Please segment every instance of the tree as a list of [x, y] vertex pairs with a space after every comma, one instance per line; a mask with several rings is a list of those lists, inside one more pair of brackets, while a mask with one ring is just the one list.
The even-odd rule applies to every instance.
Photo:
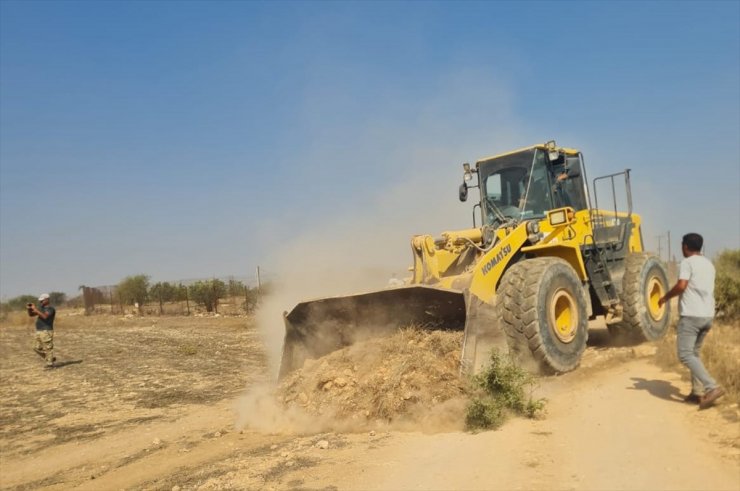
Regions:
[[188, 291], [188, 287], [180, 283], [175, 288], [175, 301], [184, 301], [188, 300], [189, 296]]
[[230, 279], [228, 285], [228, 295], [231, 297], [240, 297], [246, 295], [247, 288], [241, 281]]
[[57, 306], [65, 304], [67, 301], [67, 297], [66, 293], [53, 291], [49, 293], [50, 299], [50, 303], [53, 305]]
[[190, 295], [195, 302], [204, 306], [207, 312], [212, 312], [217, 311], [218, 301], [226, 295], [227, 291], [227, 287], [225, 283], [218, 279], [210, 279], [212, 280], [198, 281], [196, 282], [189, 287]]
[[244, 307], [247, 313], [250, 313], [254, 311], [258, 305], [261, 298], [260, 290], [256, 288], [246, 288], [245, 296], [245, 300]]
[[168, 282], [159, 282], [153, 285], [152, 285], [149, 291], [149, 298], [155, 300], [165, 302], [171, 302], [177, 300], [178, 292], [178, 287]]
[[139, 275], [129, 276], [120, 281], [117, 287], [117, 291], [120, 298], [121, 302], [132, 305], [137, 303], [141, 306], [145, 304], [148, 298], [149, 284], [149, 276], [141, 274]]

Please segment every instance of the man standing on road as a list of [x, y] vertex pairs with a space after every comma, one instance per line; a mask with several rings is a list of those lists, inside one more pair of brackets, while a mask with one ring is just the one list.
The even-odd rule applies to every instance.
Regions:
[[704, 366], [699, 356], [702, 344], [712, 325], [715, 310], [714, 291], [715, 269], [712, 263], [700, 253], [704, 241], [700, 234], [690, 233], [683, 236], [682, 243], [682, 251], [684, 258], [680, 264], [678, 280], [675, 286], [658, 301], [661, 306], [671, 298], [680, 295], [679, 306], [680, 318], [677, 327], [677, 349], [679, 360], [690, 370], [692, 381], [692, 391], [684, 400], [691, 403], [699, 403], [700, 409], [705, 409], [713, 405], [725, 392], [710, 375]]
[[55, 358], [53, 352], [53, 326], [56, 312], [54, 307], [50, 306], [50, 298], [48, 294], [44, 293], [38, 297], [40, 305], [38, 309], [34, 304], [28, 304], [28, 313], [32, 316], [37, 316], [36, 323], [35, 344], [34, 351], [45, 358], [46, 364], [45, 368], [48, 369], [54, 368]]

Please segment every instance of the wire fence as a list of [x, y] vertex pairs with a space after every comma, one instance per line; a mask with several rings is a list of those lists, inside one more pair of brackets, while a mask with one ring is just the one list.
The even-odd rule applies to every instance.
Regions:
[[269, 275], [262, 274], [256, 277], [234, 276], [189, 279], [185, 280], [159, 282], [146, 286], [147, 291], [139, 295], [140, 301], [131, 301], [131, 298], [121, 294], [120, 285], [80, 286], [81, 295], [76, 299], [79, 306], [84, 308], [86, 315], [101, 314], [126, 315], [203, 315], [207, 314], [230, 315], [244, 315], [252, 312], [262, 296], [269, 288]]

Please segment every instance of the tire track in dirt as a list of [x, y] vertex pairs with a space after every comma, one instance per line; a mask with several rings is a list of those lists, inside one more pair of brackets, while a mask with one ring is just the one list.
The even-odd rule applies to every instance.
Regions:
[[638, 359], [607, 370], [585, 370], [543, 382], [543, 392], [549, 399], [547, 418], [539, 421], [511, 420], [501, 430], [474, 435], [455, 433], [433, 435], [395, 434], [384, 448], [353, 456], [351, 452], [338, 456], [340, 474], [331, 469], [317, 469], [303, 484], [308, 487], [318, 487], [329, 484], [347, 490], [419, 489], [430, 490], [466, 489], [473, 490], [695, 490], [699, 489], [740, 490], [740, 460], [737, 445], [740, 431], [736, 419], [729, 421], [721, 416], [718, 408], [700, 412], [680, 401], [676, 395], [688, 387], [676, 373], [665, 373], [646, 359]]
[[[540, 420], [511, 419], [500, 431], [471, 434], [459, 432], [432, 434], [391, 432], [376, 436], [364, 434], [322, 434], [331, 445], [325, 450], [317, 450], [312, 437], [264, 435], [233, 432], [216, 439], [203, 439], [186, 454], [179, 453], [176, 444], [116, 470], [95, 481], [78, 482], [80, 489], [148, 487], [166, 490], [177, 484], [184, 489], [229, 487], [255, 489], [324, 489], [357, 490], [415, 489], [548, 490], [693, 490], [697, 489], [740, 490], [739, 456], [737, 423], [723, 418], [719, 408], [701, 412], [679, 401], [679, 395], [688, 385], [678, 374], [662, 371], [645, 357], [629, 361], [618, 361], [543, 380], [541, 393], [549, 399], [547, 418]], [[215, 414], [229, 411], [227, 406], [214, 407]], [[189, 418], [172, 425], [193, 424]], [[220, 426], [211, 417], [210, 429]], [[192, 434], [197, 438], [205, 426]]]

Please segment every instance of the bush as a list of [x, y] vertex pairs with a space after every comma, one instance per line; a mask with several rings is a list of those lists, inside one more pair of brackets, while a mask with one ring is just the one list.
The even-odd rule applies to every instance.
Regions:
[[717, 317], [730, 320], [740, 318], [740, 249], [722, 251], [715, 260], [715, 267], [717, 272], [715, 282], [715, 299], [716, 303]]
[[500, 427], [505, 420], [508, 411], [531, 418], [536, 416], [544, 410], [545, 404], [545, 399], [533, 399], [531, 393], [537, 383], [535, 377], [520, 367], [510, 358], [495, 350], [491, 352], [490, 365], [481, 373], [473, 378], [473, 383], [478, 389], [467, 409], [466, 420], [466, 426], [467, 430], [494, 429]]
[[[25, 294], [10, 299], [7, 301], [0, 304], [0, 309], [2, 312], [21, 311], [25, 311], [28, 303], [39, 305], [38, 296], [36, 295]], [[49, 292], [50, 300], [50, 304], [53, 306], [59, 306], [66, 303], [66, 294], [59, 292]]]
[[149, 285], [149, 277], [145, 275], [141, 274], [139, 275], [131, 276], [127, 277], [120, 281], [116, 289], [120, 299], [123, 303], [131, 305], [137, 303], [142, 307], [148, 299]]
[[38, 304], [38, 297], [34, 295], [21, 295], [10, 299], [4, 303], [3, 308], [12, 311], [26, 310], [26, 304], [31, 303]]
[[504, 406], [499, 401], [492, 397], [478, 398], [471, 401], [467, 409], [465, 423], [468, 430], [493, 429], [500, 427], [504, 423], [506, 416]]
[[20, 296], [12, 298], [5, 302], [0, 303], [0, 320], [4, 321], [10, 318], [12, 314], [16, 314], [22, 311], [24, 312], [24, 317], [18, 317], [22, 319], [25, 317], [26, 305], [28, 303], [37, 303], [37, 297], [30, 295], [20, 295]]

